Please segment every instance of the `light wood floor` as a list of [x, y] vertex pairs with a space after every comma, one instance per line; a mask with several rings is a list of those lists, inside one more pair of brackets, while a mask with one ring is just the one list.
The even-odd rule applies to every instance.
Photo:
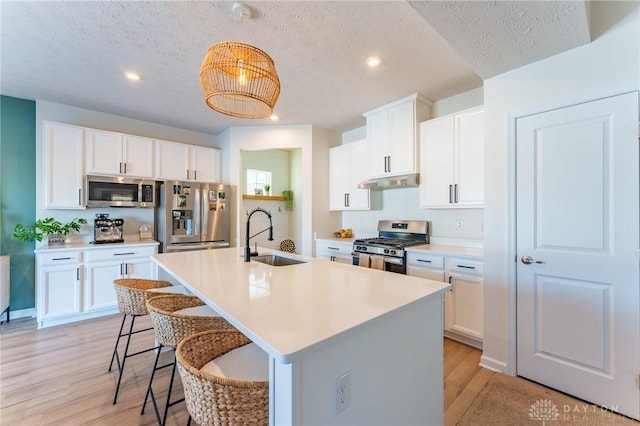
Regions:
[[[33, 319], [19, 319], [0, 326], [0, 422], [1, 426], [88, 425], [152, 425], [157, 424], [152, 408], [149, 404], [143, 416], [140, 412], [154, 356], [152, 352], [128, 358], [117, 404], [111, 405], [117, 377], [117, 370], [107, 371], [114, 342], [121, 319], [120, 314], [107, 317], [38, 330]], [[444, 396], [446, 425], [455, 425], [465, 412], [494, 372], [478, 367], [481, 351], [445, 338], [444, 353]], [[183, 403], [170, 408], [167, 425], [186, 425], [188, 414]], [[154, 385], [163, 406], [169, 379], [169, 369], [159, 371]], [[153, 345], [153, 332], [136, 335], [134, 351]], [[148, 317], [139, 318], [141, 327], [152, 326]], [[166, 362], [172, 359], [170, 352], [162, 355]], [[182, 397], [182, 391], [178, 385], [175, 397]]]

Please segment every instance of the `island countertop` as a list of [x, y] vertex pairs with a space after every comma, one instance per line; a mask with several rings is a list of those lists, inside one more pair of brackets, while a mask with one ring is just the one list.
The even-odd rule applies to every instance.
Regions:
[[160, 267], [199, 297], [267, 352], [278, 362], [289, 363], [302, 358], [310, 351], [316, 350], [336, 336], [345, 334], [368, 322], [382, 317], [418, 301], [444, 292], [449, 288], [449, 284], [395, 273], [356, 267], [326, 260], [261, 249], [260, 254], [273, 253], [302, 260], [306, 263], [284, 266], [272, 266], [254, 261], [244, 263], [242, 255], [242, 246], [222, 249], [157, 254], [152, 257]]

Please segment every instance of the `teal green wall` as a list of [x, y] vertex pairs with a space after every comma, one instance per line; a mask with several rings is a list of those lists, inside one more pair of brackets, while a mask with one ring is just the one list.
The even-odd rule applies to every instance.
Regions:
[[11, 311], [35, 307], [35, 257], [34, 253], [35, 243], [26, 243], [10, 238], [14, 227], [18, 223], [29, 224], [35, 221], [36, 198], [35, 166], [36, 124], [36, 106], [34, 101], [5, 96], [0, 97], [0, 254], [10, 256]]

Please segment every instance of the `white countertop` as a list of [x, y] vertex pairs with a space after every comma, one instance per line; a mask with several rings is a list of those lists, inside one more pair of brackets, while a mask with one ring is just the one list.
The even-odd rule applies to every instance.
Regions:
[[[419, 253], [424, 252], [428, 252], [432, 254], [453, 255], [464, 256], [479, 259], [483, 259], [484, 256], [483, 249], [474, 247], [458, 245], [436, 244], [422, 244], [424, 245], [411, 246], [404, 249], [408, 252], [415, 252]], [[347, 243], [352, 244], [356, 238], [345, 238], [327, 237], [325, 238], [315, 238], [319, 240]]]
[[151, 240], [126, 240], [122, 243], [117, 243], [97, 244], [84, 242], [60, 245], [49, 246], [45, 244], [35, 249], [35, 253], [43, 253], [49, 251], [88, 250], [97, 249], [109, 249], [121, 247], [148, 246], [157, 246], [159, 241]]
[[483, 249], [477, 248], [457, 246], [430, 244], [423, 244], [425, 245], [412, 246], [405, 249], [408, 252], [424, 253], [427, 252], [432, 254], [455, 255], [473, 258], [482, 259], [484, 258]]
[[[301, 358], [309, 351], [317, 350], [332, 338], [417, 301], [443, 292], [449, 288], [449, 284], [405, 275], [345, 265], [327, 260], [276, 252], [284, 256], [304, 259], [307, 263], [276, 267], [253, 261], [248, 263], [243, 262], [241, 246], [223, 249], [157, 254], [152, 257], [162, 268], [197, 295], [272, 356], [279, 363], [289, 363]], [[259, 252], [263, 254], [275, 251], [260, 248]]]

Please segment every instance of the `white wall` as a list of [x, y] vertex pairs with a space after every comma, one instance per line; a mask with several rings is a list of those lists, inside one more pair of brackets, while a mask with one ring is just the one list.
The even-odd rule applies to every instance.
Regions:
[[[215, 136], [109, 114], [42, 100], [36, 100], [36, 218], [42, 218], [52, 216], [65, 223], [76, 217], [82, 217], [88, 220], [89, 224], [82, 228], [81, 234], [75, 234], [74, 239], [89, 241], [93, 240], [93, 221], [95, 213], [109, 213], [112, 218], [125, 218], [124, 234], [137, 234], [141, 224], [154, 225], [154, 209], [91, 208], [84, 210], [50, 210], [44, 209], [44, 184], [43, 139], [43, 121], [50, 121], [118, 132], [134, 135], [204, 146], [220, 148]], [[223, 162], [223, 175], [229, 174]]]
[[513, 261], [515, 254], [515, 157], [514, 122], [518, 117], [639, 89], [640, 73], [640, 5], [636, 2], [591, 2], [593, 42], [589, 44], [487, 80], [484, 84], [485, 128], [485, 188], [484, 297], [485, 303], [483, 364], [515, 375], [515, 266]]
[[[291, 153], [287, 150], [275, 150], [242, 151], [243, 167], [243, 175], [242, 192], [246, 194], [246, 169], [253, 169], [270, 171], [272, 175], [271, 186], [271, 195], [281, 195], [283, 190], [290, 190], [291, 168]], [[273, 234], [274, 241], [267, 241], [268, 233], [263, 233], [255, 237], [252, 242], [257, 242], [260, 246], [278, 249], [282, 240], [291, 239], [297, 243], [290, 230], [292, 212], [285, 211], [285, 201], [243, 199], [240, 212], [245, 214], [257, 207], [261, 207], [268, 211], [272, 214]], [[251, 230], [252, 235], [269, 226], [268, 218], [259, 212], [252, 217]], [[240, 228], [242, 242], [245, 237], [245, 225]]]
[[[241, 205], [237, 187], [242, 181], [242, 151], [273, 149], [300, 150], [299, 158], [295, 157], [292, 163], [292, 171], [291, 188], [294, 192], [294, 211], [296, 215], [296, 226], [290, 230], [296, 235], [297, 251], [302, 254], [311, 256], [313, 252], [313, 235], [315, 231], [320, 235], [340, 224], [339, 216], [328, 212], [328, 148], [340, 144], [340, 136], [335, 133], [309, 125], [293, 125], [291, 126], [274, 126], [234, 127], [227, 130], [219, 137], [223, 144], [228, 147], [229, 158], [230, 182], [236, 188], [233, 195], [236, 205]], [[231, 241], [243, 246], [244, 241], [239, 241], [239, 236], [243, 235], [240, 227], [245, 224], [244, 213], [240, 211], [233, 222]]]
[[[427, 220], [431, 222], [431, 237], [441, 242], [449, 240], [472, 240], [480, 242], [484, 236], [483, 228], [484, 216], [483, 209], [422, 209], [418, 208], [419, 199], [418, 188], [401, 188], [381, 191], [372, 191], [372, 197], [379, 197], [376, 201], [380, 208], [368, 211], [348, 211], [342, 212], [342, 228], [352, 228], [357, 236], [375, 235], [378, 220], [398, 219], [411, 220]], [[483, 88], [481, 87], [435, 102], [432, 108], [432, 118], [478, 106], [483, 104]], [[343, 143], [349, 143], [366, 137], [366, 125], [343, 133], [342, 138]], [[460, 230], [456, 229], [456, 222], [459, 218], [464, 221], [464, 228]]]

